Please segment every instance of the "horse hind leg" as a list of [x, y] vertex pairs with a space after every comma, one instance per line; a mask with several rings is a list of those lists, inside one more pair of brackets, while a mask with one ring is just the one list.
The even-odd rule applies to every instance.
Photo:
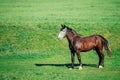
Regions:
[[103, 68], [104, 66], [104, 55], [102, 51], [100, 51], [99, 56], [100, 60], [99, 61], [99, 68]]
[[103, 68], [104, 66], [104, 55], [102, 50], [97, 48], [95, 49], [98, 55], [99, 59], [98, 68]]

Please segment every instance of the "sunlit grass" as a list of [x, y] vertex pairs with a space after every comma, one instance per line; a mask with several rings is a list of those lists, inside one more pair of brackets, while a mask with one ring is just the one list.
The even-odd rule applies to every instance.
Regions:
[[[1, 0], [0, 3], [0, 80], [56, 80], [79, 80], [77, 79], [84, 80], [119, 80], [120, 68], [119, 58], [120, 46], [120, 36], [119, 38], [120, 32], [120, 11], [119, 0], [100, 0], [102, 1], [89, 0], [85, 1], [81, 0], [72, 0], [74, 1], [64, 0], [60, 1], [56, 0], [48, 1], [50, 0], [26, 0], [28, 1], [20, 0]], [[102, 70], [97, 68], [98, 62], [98, 57], [95, 51], [91, 51], [86, 53], [81, 53], [82, 61], [84, 65], [83, 70], [78, 70], [78, 65], [77, 56], [75, 59], [75, 70], [69, 70], [68, 67], [71, 62], [71, 58], [67, 40], [63, 39], [62, 41], [58, 41], [57, 36], [60, 30], [61, 24], [65, 24], [84, 36], [95, 34], [99, 34], [105, 37], [109, 41], [113, 56], [112, 58], [107, 57], [106, 52], [104, 50], [105, 58], [105, 66]]]

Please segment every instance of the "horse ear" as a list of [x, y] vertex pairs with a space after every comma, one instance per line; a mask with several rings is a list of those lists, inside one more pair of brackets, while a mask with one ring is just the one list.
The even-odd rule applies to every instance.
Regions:
[[65, 25], [64, 23], [64, 27], [68, 27]]
[[70, 28], [68, 26], [64, 25], [65, 28]]
[[63, 23], [62, 25], [61, 23], [61, 27], [64, 27]]
[[61, 27], [64, 28], [67, 26], [61, 24]]

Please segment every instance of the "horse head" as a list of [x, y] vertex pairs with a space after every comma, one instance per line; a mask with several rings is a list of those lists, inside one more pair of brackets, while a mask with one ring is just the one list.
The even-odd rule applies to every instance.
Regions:
[[69, 28], [65, 25], [61, 25], [60, 34], [59, 32], [58, 39], [61, 40], [66, 36], [67, 28]]

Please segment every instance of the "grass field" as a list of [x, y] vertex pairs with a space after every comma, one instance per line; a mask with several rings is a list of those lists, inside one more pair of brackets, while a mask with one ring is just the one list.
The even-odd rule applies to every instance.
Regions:
[[[120, 0], [70, 0], [33, 0], [0, 0], [0, 80], [120, 80], [120, 53], [119, 55], [120, 49]], [[106, 51], [104, 51], [105, 57], [105, 66], [102, 70], [97, 68], [98, 61], [98, 57], [95, 51], [86, 52], [81, 54], [82, 60], [84, 66], [82, 70], [78, 70], [78, 62], [76, 57], [75, 64], [75, 70], [69, 70], [68, 67], [71, 62], [70, 52], [68, 48], [68, 43], [66, 39], [62, 40], [63, 41], [58, 41], [57, 37], [59, 33], [60, 27], [61, 24], [65, 24], [69, 26], [82, 35], [87, 36], [93, 34], [100, 34], [104, 36], [109, 41], [113, 55], [110, 59], [106, 54]]]

